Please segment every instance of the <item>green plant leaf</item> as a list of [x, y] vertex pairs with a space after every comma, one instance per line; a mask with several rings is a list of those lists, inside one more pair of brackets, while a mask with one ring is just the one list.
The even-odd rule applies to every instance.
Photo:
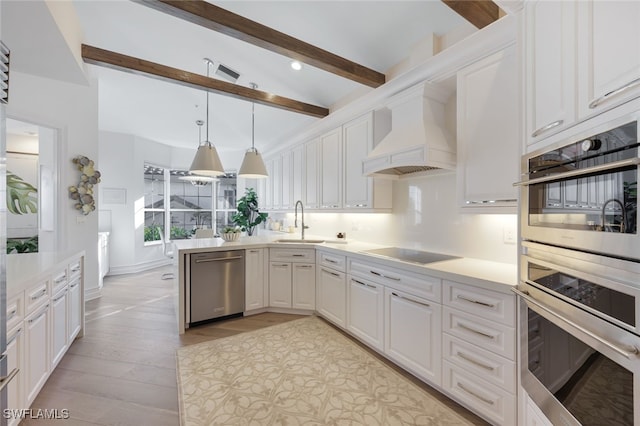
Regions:
[[19, 215], [38, 212], [37, 205], [38, 200], [36, 195], [35, 197], [30, 193], [37, 194], [37, 189], [32, 185], [28, 183], [15, 174], [7, 170], [6, 178], [7, 196], [7, 209], [13, 214]]

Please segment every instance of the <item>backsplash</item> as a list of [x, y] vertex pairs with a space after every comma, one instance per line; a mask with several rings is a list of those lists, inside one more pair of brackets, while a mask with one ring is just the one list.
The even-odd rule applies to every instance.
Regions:
[[[305, 213], [305, 224], [309, 226], [308, 235], [316, 235], [326, 237], [334, 237], [339, 232], [346, 232], [347, 238], [366, 242], [427, 250], [462, 256], [515, 264], [517, 260], [517, 244], [504, 242], [504, 231], [515, 233], [517, 228], [517, 216], [513, 214], [461, 214], [456, 199], [456, 173], [446, 173], [401, 180], [394, 182], [393, 195], [393, 214], [343, 213]], [[270, 213], [272, 219], [284, 221], [284, 225], [293, 225], [293, 213]]]

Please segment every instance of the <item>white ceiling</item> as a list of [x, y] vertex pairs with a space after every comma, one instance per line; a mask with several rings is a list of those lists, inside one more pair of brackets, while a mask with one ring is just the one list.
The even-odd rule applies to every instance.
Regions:
[[[329, 108], [355, 93], [363, 94], [372, 89], [304, 64], [302, 71], [294, 72], [289, 65], [289, 59], [133, 2], [121, 0], [73, 0], [84, 35], [83, 43], [197, 73], [206, 74], [206, 66], [202, 59], [208, 57], [233, 69], [242, 74], [236, 83], [247, 87], [251, 81], [257, 83], [259, 90]], [[384, 73], [410, 55], [413, 47], [433, 33], [440, 35], [471, 25], [438, 0], [404, 1], [262, 1], [214, 1], [219, 6], [363, 65]], [[197, 119], [205, 119], [205, 92], [140, 76], [89, 65], [87, 67], [99, 78], [99, 130], [128, 133], [174, 146], [196, 148], [198, 139]], [[219, 95], [210, 95], [210, 139], [221, 150], [245, 150], [251, 144], [251, 103]], [[256, 105], [256, 146], [261, 149], [271, 149], [318, 119], [261, 105]]]

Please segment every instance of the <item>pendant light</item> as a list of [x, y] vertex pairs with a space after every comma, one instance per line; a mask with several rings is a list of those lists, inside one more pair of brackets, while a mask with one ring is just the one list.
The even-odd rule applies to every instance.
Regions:
[[[179, 179], [190, 182], [193, 186], [197, 186], [199, 187], [208, 185], [208, 184], [216, 179], [210, 176], [205, 176], [197, 175], [190, 173], [180, 177]], [[202, 120], [195, 120], [198, 127], [198, 144], [202, 140], [201, 135], [202, 126], [205, 122]]]
[[[197, 175], [214, 176], [220, 176], [225, 174], [225, 172], [215, 147], [209, 140], [209, 92], [207, 89], [206, 98], [206, 117], [207, 121], [206, 134], [206, 139], [203, 144], [199, 145], [198, 149], [190, 168], [190, 172]], [[209, 71], [210, 67], [213, 63], [209, 58], [203, 58], [207, 65], [207, 77], [209, 77]]]
[[[267, 178], [268, 174], [263, 160], [261, 155], [255, 147], [255, 102], [252, 102], [252, 147], [246, 152], [241, 166], [239, 170], [238, 177], [249, 178]], [[254, 83], [250, 83], [251, 89], [256, 89], [257, 85]]]

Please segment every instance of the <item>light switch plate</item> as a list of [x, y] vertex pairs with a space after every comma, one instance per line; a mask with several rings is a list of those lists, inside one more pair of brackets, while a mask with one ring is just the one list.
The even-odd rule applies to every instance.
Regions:
[[513, 227], [504, 227], [503, 230], [503, 242], [506, 244], [515, 244], [516, 242], [516, 229]]

